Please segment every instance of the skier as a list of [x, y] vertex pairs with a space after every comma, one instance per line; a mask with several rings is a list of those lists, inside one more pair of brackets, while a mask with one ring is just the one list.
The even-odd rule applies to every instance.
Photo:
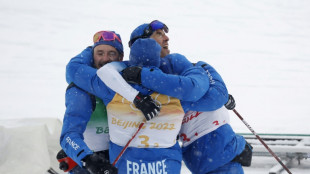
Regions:
[[[117, 173], [117, 169], [110, 164], [108, 151], [109, 141], [109, 132], [106, 113], [106, 109], [101, 99], [97, 98], [76, 86], [75, 84], [68, 80], [69, 85], [66, 91], [66, 110], [63, 122], [63, 127], [60, 139], [60, 143], [63, 149], [57, 154], [57, 158], [60, 163], [60, 168], [65, 171], [69, 171], [72, 173], [96, 173], [99, 171], [104, 171], [107, 173]], [[93, 57], [92, 61], [95, 68], [99, 68], [108, 62], [115, 61], [122, 61], [123, 57], [123, 48], [120, 35], [112, 31], [99, 31], [94, 36], [94, 45], [87, 48], [93, 51], [89, 56]], [[150, 105], [150, 113], [144, 112], [147, 114], [155, 114], [159, 108], [153, 104], [153, 109]], [[148, 97], [144, 102], [152, 104], [154, 101]]]
[[[244, 173], [241, 165], [250, 167], [252, 155], [252, 148], [241, 135], [236, 135], [229, 124], [229, 118], [227, 112], [222, 107], [217, 107], [226, 103], [229, 110], [234, 108], [234, 103], [231, 95], [228, 102], [226, 87], [220, 75], [216, 72], [214, 68], [203, 62], [198, 62], [195, 66], [202, 66], [207, 72], [209, 76], [210, 85], [206, 94], [200, 102], [192, 103], [190, 108], [192, 111], [187, 112], [184, 118], [180, 135], [183, 145], [182, 149], [183, 153], [183, 160], [192, 173], [232, 173]], [[169, 54], [168, 43], [169, 39], [165, 34], [167, 31], [167, 26], [159, 21], [156, 20], [148, 24], [142, 24], [133, 31], [130, 38], [129, 45], [130, 47], [137, 39], [144, 38], [153, 38], [162, 46], [161, 57], [165, 57]], [[143, 83], [144, 81], [136, 77], [136, 81], [132, 78], [139, 76], [143, 79], [143, 71], [139, 70], [139, 68], [133, 68], [131, 67], [129, 71], [131, 75], [127, 77], [123, 73], [123, 77], [129, 82], [142, 82], [142, 85], [152, 89], [153, 84]], [[171, 73], [167, 62], [164, 58], [161, 68], [165, 73]], [[210, 112], [198, 112], [196, 111], [212, 111]], [[134, 69], [137, 71], [134, 73]]]
[[[219, 153], [215, 153], [215, 152], [212, 154], [220, 154], [225, 155], [223, 154], [228, 153], [229, 156], [223, 160], [219, 162], [213, 163], [212, 165], [216, 167], [220, 167], [230, 161], [240, 153], [242, 158], [244, 153], [241, 154], [242, 150], [244, 150], [246, 146], [245, 147], [245, 142], [244, 138], [237, 135], [233, 132], [230, 126], [231, 125], [221, 123], [216, 126], [213, 126], [213, 128], [209, 128], [206, 130], [200, 128], [200, 131], [202, 131], [202, 134], [199, 134], [199, 139], [204, 141], [205, 143], [206, 141], [204, 137], [208, 137], [203, 135], [208, 135], [208, 131], [211, 132], [218, 127], [222, 129], [218, 129], [218, 130], [222, 130], [222, 132], [227, 132], [231, 134], [233, 136], [226, 136], [228, 137], [232, 137], [227, 139], [228, 138], [221, 140], [223, 141], [215, 140], [214, 138], [215, 143], [214, 144], [221, 142], [223, 142], [230, 145], [230, 149], [234, 149], [230, 151], [229, 150], [226, 146], [219, 146], [222, 148], [218, 148], [217, 152], [221, 152]], [[208, 93], [204, 96], [204, 100], [201, 101], [196, 103], [191, 103], [192, 108], [190, 109], [199, 111], [200, 110], [205, 111], [210, 110], [214, 110], [218, 108], [227, 102], [227, 94], [225, 96], [225, 91], [226, 89], [226, 94], [227, 92], [226, 88], [219, 75], [218, 74], [219, 78], [218, 84], [217, 82], [216, 85], [210, 85], [210, 87], [209, 91], [215, 92], [217, 94], [212, 96], [209, 95], [208, 97]], [[140, 84], [142, 80], [143, 83], [143, 73], [143, 69], [139, 68], [135, 67], [137, 68], [129, 68], [129, 71], [127, 71], [131, 73], [136, 71], [136, 70], [140, 73], [134, 73], [133, 77], [127, 77], [132, 83], [133, 79], [139, 80], [135, 82]], [[167, 51], [165, 52], [169, 51], [166, 41], [169, 40], [165, 33], [160, 33], [164, 31], [157, 29], [154, 35], [160, 36], [160, 38], [164, 38], [165, 40], [158, 43], [163, 43], [164, 47], [166, 47], [161, 50]], [[168, 67], [167, 71], [169, 72], [169, 67], [173, 67], [174, 64], [169, 64], [169, 58], [166, 59], [162, 59], [162, 64], [161, 68], [163, 68]], [[194, 156], [195, 159], [199, 159], [202, 160], [209, 156], [210, 157], [215, 157], [211, 154], [210, 156], [210, 151], [206, 152], [205, 153], [201, 158], [198, 158]], [[143, 27], [140, 26], [140, 34], [146, 33], [144, 28], [150, 28], [150, 25], [146, 24], [145, 23]], [[207, 65], [203, 63], [199, 63], [205, 68], [209, 67], [209, 70], [205, 69], [210, 72], [214, 70], [216, 72], [211, 66], [207, 66]], [[240, 164], [234, 164], [233, 166], [241, 172], [243, 172], [242, 168], [241, 168]], [[209, 102], [213, 100], [214, 101], [213, 104], [208, 107], [206, 107], [210, 105], [205, 105], [201, 102]], [[210, 79], [210, 84], [215, 84], [214, 81], [213, 77], [208, 74]], [[158, 84], [161, 84], [159, 83], [152, 83], [155, 85], [151, 85], [151, 87], [153, 86], [158, 88]], [[206, 162], [207, 163], [199, 163], [200, 167], [204, 167], [200, 164], [205, 164], [205, 167], [206, 166], [210, 165]], [[188, 148], [192, 146], [190, 146], [183, 151], [188, 151], [194, 148]], [[197, 118], [202, 118], [201, 121], [207, 121], [202, 119], [206, 117], [199, 117]], [[225, 169], [226, 170], [230, 170], [231, 172], [231, 168], [227, 168], [227, 165]], [[225, 114], [221, 113], [222, 114], [212, 114], [215, 115], [225, 115]], [[186, 138], [183, 133], [181, 138]], [[140, 58], [146, 57], [144, 56], [140, 56], [139, 60], [141, 60]], [[217, 97], [221, 97], [222, 100], [217, 99]], [[207, 171], [211, 169], [206, 168], [208, 169], [202, 169], [205, 170]], [[131, 54], [132, 56], [133, 49], [131, 50]], [[213, 133], [215, 134], [218, 132], [214, 131]], [[190, 143], [187, 144], [191, 144], [195, 139], [191, 139], [194, 140]], [[204, 114], [201, 115], [208, 115], [208, 113]], [[148, 78], [151, 79], [157, 79], [155, 78]], [[170, 58], [174, 56], [170, 55]], [[224, 92], [220, 91], [224, 89]], [[173, 91], [172, 89], [168, 92]], [[237, 161], [238, 156], [235, 160]], [[184, 105], [185, 105], [183, 101], [182, 103]], [[145, 77], [150, 77], [148, 76], [144, 76]], [[218, 112], [214, 112], [212, 113], [216, 113]], [[226, 115], [226, 119], [227, 117], [227, 113]], [[209, 146], [209, 148], [211, 147], [213, 146]], [[144, 35], [142, 38], [145, 37]], [[144, 85], [146, 84], [141, 83]], [[222, 107], [221, 110], [223, 110]], [[187, 159], [189, 159], [188, 156]], [[171, 68], [170, 71], [171, 73]], [[99, 69], [98, 72], [100, 71]], [[125, 74], [127, 73], [122, 73]], [[105, 76], [108, 77], [110, 76]], [[224, 103], [222, 102], [225, 101]], [[212, 117], [215, 118], [217, 117]], [[200, 122], [203, 123], [205, 122]]]
[[[101, 82], [99, 78], [92, 78], [91, 74], [97, 71], [91, 67], [81, 67], [81, 62], [85, 61], [89, 64], [90, 60], [91, 50], [86, 48], [82, 53], [71, 60], [67, 67], [67, 80], [74, 83], [83, 89], [94, 94], [98, 97], [102, 99], [107, 106], [110, 138], [110, 160], [113, 161], [131, 137], [139, 124], [143, 122], [143, 118], [147, 120], [153, 119], [145, 123], [141, 130], [143, 134], [139, 136], [131, 142], [130, 147], [126, 150], [126, 154], [116, 163], [119, 173], [137, 173], [148, 171], [152, 171], [172, 173], [180, 173], [182, 156], [180, 147], [176, 140], [177, 135], [180, 129], [184, 112], [179, 100], [174, 98], [151, 91], [138, 85], [134, 85], [135, 89], [144, 94], [151, 94], [161, 106], [161, 111], [159, 116], [155, 117], [144, 117], [141, 112], [133, 107], [131, 102], [125, 100], [119, 95], [107, 87]], [[190, 84], [194, 86], [192, 91], [197, 91], [196, 96], [201, 96], [206, 90], [201, 87], [208, 83], [206, 75], [202, 68], [195, 68], [184, 56], [176, 55], [178, 59], [188, 63], [189, 67], [183, 71], [187, 73], [187, 77], [180, 77], [173, 81], [190, 81], [191, 78], [196, 82]], [[151, 47], [158, 52], [158, 58], [161, 48], [154, 40], [158, 47], [154, 47], [154, 43]], [[137, 105], [141, 104], [133, 101]], [[153, 67], [148, 69], [151, 71]], [[162, 134], [166, 134], [163, 138]]]
[[[217, 173], [224, 172], [244, 173], [241, 165], [246, 166], [250, 166], [252, 154], [251, 145], [247, 144], [242, 136], [236, 135], [229, 124], [229, 116], [226, 109], [223, 106], [227, 101], [226, 107], [229, 109], [233, 109], [235, 104], [231, 95], [228, 103], [227, 100], [227, 90], [222, 79], [213, 67], [203, 62], [198, 62], [196, 66], [202, 66], [208, 73], [210, 80], [210, 84], [209, 89], [203, 99], [195, 103], [191, 103], [191, 110], [196, 110], [187, 112], [182, 123], [182, 128], [180, 132], [181, 141], [183, 142], [183, 159], [190, 170], [194, 173]], [[132, 75], [129, 76], [123, 73], [123, 77], [130, 82], [141, 83], [149, 88], [156, 87], [154, 90], [158, 90], [158, 85], [145, 83], [142, 77], [146, 77], [143, 73], [143, 69], [136, 67], [131, 67], [127, 70], [123, 70], [123, 72], [128, 72]], [[131, 37], [132, 39], [129, 43], [130, 47], [137, 40], [148, 37], [144, 36], [145, 30], [150, 28], [150, 24], [143, 24], [134, 31]], [[169, 52], [166, 41], [164, 33], [160, 33], [158, 34], [163, 41], [159, 39], [159, 43], [163, 43], [164, 47], [162, 52]], [[137, 60], [132, 60], [135, 56], [130, 56], [130, 61], [138, 62], [148, 56], [141, 56]], [[102, 67], [98, 72], [99, 78], [101, 73], [105, 72], [106, 67]], [[161, 69], [165, 69], [163, 66], [167, 68], [167, 61], [163, 61]], [[101, 75], [101, 79], [107, 84], [110, 85], [106, 79], [107, 78]], [[134, 51], [135, 52], [142, 52], [144, 50]], [[198, 111], [210, 111], [208, 112], [196, 112]], [[112, 72], [111, 67], [108, 72]], [[169, 68], [165, 70], [169, 73]], [[134, 50], [131, 47], [131, 53]], [[169, 96], [174, 94], [168, 93]], [[186, 102], [182, 102], [183, 106]], [[140, 48], [139, 47], [135, 47], [134, 49]]]

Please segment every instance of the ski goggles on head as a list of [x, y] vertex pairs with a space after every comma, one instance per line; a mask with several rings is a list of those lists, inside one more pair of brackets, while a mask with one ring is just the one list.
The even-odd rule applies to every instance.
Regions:
[[165, 30], [163, 31], [166, 33], [170, 32], [169, 31], [168, 27], [163, 23], [157, 20], [155, 20], [151, 22], [144, 30], [143, 34], [140, 36], [138, 36], [130, 40], [128, 44], [130, 48], [131, 46], [137, 39], [142, 38], [149, 38], [153, 33], [155, 31], [159, 29]]
[[95, 33], [93, 37], [93, 42], [95, 43], [99, 41], [101, 40], [99, 39], [103, 39], [105, 41], [114, 41], [115, 39], [120, 43], [122, 43], [121, 39], [113, 32], [111, 31], [100, 31], [96, 33]]

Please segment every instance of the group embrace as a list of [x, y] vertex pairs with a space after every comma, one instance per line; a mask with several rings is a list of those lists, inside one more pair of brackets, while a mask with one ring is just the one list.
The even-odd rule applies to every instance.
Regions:
[[244, 174], [242, 166], [250, 166], [252, 157], [252, 148], [243, 137], [235, 133], [229, 123], [228, 109], [233, 109], [235, 105], [234, 99], [229, 94], [224, 82], [219, 73], [209, 64], [203, 61], [192, 62], [180, 53], [170, 53], [167, 34], [169, 30], [167, 25], [157, 20], [140, 25], [131, 33], [129, 44], [130, 52], [128, 61], [123, 61], [124, 54], [121, 36], [114, 31], [100, 31], [94, 34], [93, 40], [94, 44], [88, 47], [70, 60], [66, 68], [66, 78], [68, 85], [66, 92], [66, 111], [64, 116], [60, 144], [62, 149], [57, 156], [61, 169], [67, 172], [75, 174], [177, 174], [181, 172], [182, 159], [190, 171], [195, 174]]

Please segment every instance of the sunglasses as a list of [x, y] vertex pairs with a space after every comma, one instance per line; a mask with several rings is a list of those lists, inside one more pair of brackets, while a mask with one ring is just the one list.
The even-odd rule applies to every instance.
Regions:
[[122, 41], [121, 40], [114, 32], [110, 31], [100, 31], [96, 33], [95, 33], [93, 37], [93, 42], [95, 43], [99, 41], [101, 40], [99, 39], [103, 39], [105, 41], [114, 41], [115, 39], [121, 43], [122, 45]]
[[142, 38], [149, 38], [153, 33], [155, 31], [159, 29], [165, 30], [163, 31], [166, 33], [170, 32], [169, 31], [168, 27], [163, 23], [157, 20], [152, 21], [144, 30], [144, 33], [140, 36], [138, 36], [130, 40], [128, 44], [130, 48], [132, 45], [137, 39]]

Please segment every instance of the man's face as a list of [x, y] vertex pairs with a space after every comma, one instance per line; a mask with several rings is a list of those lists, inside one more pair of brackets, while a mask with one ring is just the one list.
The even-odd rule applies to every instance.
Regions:
[[161, 50], [161, 56], [160, 54], [161, 58], [162, 58], [169, 54], [170, 52], [169, 48], [168, 47], [169, 45], [168, 44], [169, 38], [162, 29], [157, 29], [159, 30], [154, 31], [150, 37], [151, 38], [152, 38], [160, 45], [162, 49]]
[[114, 61], [122, 61], [123, 57], [123, 55], [120, 55], [118, 51], [113, 47], [109, 45], [99, 45], [95, 47], [93, 56], [94, 58], [94, 64], [95, 68], [99, 69], [101, 67], [107, 63]]

